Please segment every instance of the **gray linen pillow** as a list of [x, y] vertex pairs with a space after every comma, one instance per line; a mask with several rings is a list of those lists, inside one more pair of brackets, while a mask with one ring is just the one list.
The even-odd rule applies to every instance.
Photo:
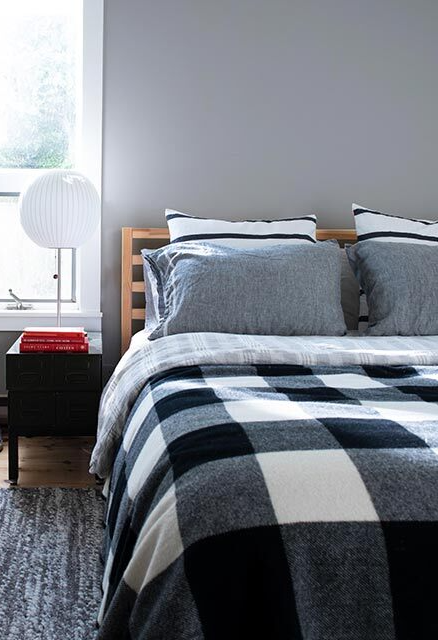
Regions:
[[[361, 333], [365, 333], [368, 328], [369, 320], [369, 315], [367, 297], [365, 291], [359, 285], [360, 280], [356, 258], [356, 250], [358, 246], [362, 246], [362, 243], [356, 243], [358, 244], [346, 246], [346, 253], [351, 270], [358, 285], [359, 297], [359, 302], [357, 328]], [[349, 327], [347, 322], [347, 327]], [[345, 315], [345, 308], [344, 313]]]
[[[396, 335], [438, 335], [438, 248], [434, 246], [391, 242], [367, 241], [355, 245], [354, 250], [355, 268], [361, 284], [367, 296], [369, 311], [369, 324], [366, 334], [375, 336]], [[346, 249], [349, 257], [352, 249]]]
[[164, 313], [164, 301], [162, 293], [160, 290], [160, 274], [158, 273], [153, 260], [149, 261], [144, 257], [153, 254], [157, 250], [143, 249], [141, 253], [143, 258], [143, 270], [145, 290], [145, 329], [151, 333], [161, 321]]
[[358, 330], [359, 310], [359, 283], [354, 273], [345, 249], [340, 249], [341, 259], [341, 302], [344, 314], [346, 325], [348, 330]]
[[235, 248], [201, 242], [186, 242], [172, 244], [152, 252], [141, 252], [158, 280], [158, 294], [163, 300], [164, 315], [160, 323], [150, 335], [151, 340], [167, 335], [190, 332], [214, 332], [273, 335], [343, 335], [346, 330], [340, 299], [341, 255], [336, 242], [326, 242], [309, 245], [282, 245], [258, 248]]

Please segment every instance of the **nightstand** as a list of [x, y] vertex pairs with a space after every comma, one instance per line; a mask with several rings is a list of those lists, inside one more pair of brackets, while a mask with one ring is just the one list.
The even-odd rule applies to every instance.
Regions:
[[102, 386], [102, 342], [100, 333], [89, 333], [89, 353], [19, 353], [19, 338], [6, 354], [6, 385], [8, 393], [9, 467], [9, 483], [16, 484], [18, 480], [18, 436], [55, 436], [96, 435], [98, 409]]

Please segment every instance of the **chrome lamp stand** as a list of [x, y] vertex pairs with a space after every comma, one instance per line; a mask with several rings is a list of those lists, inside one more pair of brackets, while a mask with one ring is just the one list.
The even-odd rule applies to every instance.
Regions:
[[57, 273], [53, 276], [56, 281], [57, 279], [57, 327], [61, 327], [61, 250], [59, 247], [57, 250]]

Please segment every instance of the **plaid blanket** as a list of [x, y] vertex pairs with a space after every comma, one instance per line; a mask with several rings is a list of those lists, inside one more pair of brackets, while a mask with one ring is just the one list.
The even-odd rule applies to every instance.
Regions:
[[418, 366], [355, 365], [338, 367], [271, 364], [185, 366], [163, 371], [150, 378], [139, 393], [125, 426], [111, 476], [107, 503], [106, 560], [98, 640], [241, 640], [246, 638], [269, 640], [430, 640], [438, 637], [437, 597], [438, 553], [438, 367]]
[[130, 348], [121, 359], [103, 393], [99, 415], [98, 440], [91, 459], [90, 472], [105, 478], [110, 474], [120, 438], [130, 411], [145, 382], [152, 376], [175, 367], [208, 364], [301, 364], [306, 366], [325, 365], [376, 364], [438, 364], [438, 340], [436, 336], [411, 337], [359, 337], [351, 335], [338, 338], [311, 336], [298, 337], [245, 335], [214, 333], [192, 333], [173, 335], [150, 342], [143, 330], [134, 336]]

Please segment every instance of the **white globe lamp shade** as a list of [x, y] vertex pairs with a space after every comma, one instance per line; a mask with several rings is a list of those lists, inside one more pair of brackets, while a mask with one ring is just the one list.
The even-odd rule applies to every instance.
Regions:
[[54, 170], [38, 176], [21, 194], [19, 205], [21, 223], [26, 234], [39, 246], [47, 248], [76, 248], [82, 245], [94, 232], [99, 222], [100, 214], [100, 201], [98, 193], [91, 181], [79, 172], [67, 170]]

